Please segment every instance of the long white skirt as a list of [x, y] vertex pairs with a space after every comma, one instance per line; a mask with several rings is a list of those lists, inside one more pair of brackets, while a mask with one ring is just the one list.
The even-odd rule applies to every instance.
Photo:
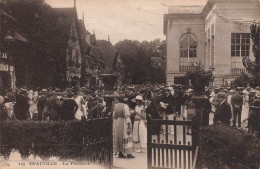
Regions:
[[133, 141], [135, 144], [136, 142], [135, 147], [138, 147], [144, 149], [147, 147], [147, 128], [143, 120], [139, 120], [141, 121], [136, 121], [134, 122], [133, 133]]

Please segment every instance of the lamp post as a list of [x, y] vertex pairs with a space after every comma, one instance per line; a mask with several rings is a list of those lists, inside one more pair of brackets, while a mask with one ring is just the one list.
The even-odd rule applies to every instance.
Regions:
[[4, 38], [4, 42], [6, 46], [7, 51], [8, 63], [8, 72], [10, 75], [10, 63], [11, 65], [10, 59], [9, 50], [11, 46], [14, 41], [13, 37], [11, 36], [10, 31], [7, 31], [6, 36]]
[[6, 36], [4, 38], [4, 43], [6, 47], [8, 63], [8, 73], [10, 76], [10, 82], [12, 77], [10, 73], [10, 69], [11, 59], [9, 53], [10, 52], [10, 48], [12, 45], [14, 41], [14, 38], [11, 36], [10, 31], [7, 31]]

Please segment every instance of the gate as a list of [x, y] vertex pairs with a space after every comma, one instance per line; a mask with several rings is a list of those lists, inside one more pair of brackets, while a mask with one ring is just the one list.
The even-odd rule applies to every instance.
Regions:
[[[196, 164], [196, 160], [198, 152], [198, 147], [196, 147], [196, 141], [194, 135], [187, 135], [186, 130], [187, 127], [190, 127], [192, 131], [193, 124], [191, 120], [185, 120], [185, 118], [176, 120], [176, 118], [173, 120], [149, 119], [148, 117], [147, 124], [147, 155], [148, 169], [162, 169], [166, 168], [185, 169], [192, 169]], [[153, 135], [153, 126], [164, 126], [169, 133], [162, 134], [158, 133]], [[173, 127], [174, 134], [170, 132]]]

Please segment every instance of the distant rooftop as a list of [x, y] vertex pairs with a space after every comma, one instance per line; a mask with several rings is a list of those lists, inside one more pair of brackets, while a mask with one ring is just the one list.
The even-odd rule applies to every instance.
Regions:
[[168, 9], [168, 13], [171, 14], [184, 14], [197, 13], [201, 13], [204, 7], [205, 6], [201, 6], [195, 5], [197, 6], [192, 5], [194, 6], [170, 6]]
[[53, 8], [53, 11], [56, 16], [61, 16], [72, 17], [76, 15], [77, 13], [76, 14], [76, 9], [74, 8]]
[[196, 13], [194, 14], [204, 13], [208, 13], [216, 3], [259, 3], [260, 0], [208, 0], [206, 4], [201, 6], [202, 5], [196, 5], [178, 6], [169, 6], [168, 10], [168, 14], [189, 14]]

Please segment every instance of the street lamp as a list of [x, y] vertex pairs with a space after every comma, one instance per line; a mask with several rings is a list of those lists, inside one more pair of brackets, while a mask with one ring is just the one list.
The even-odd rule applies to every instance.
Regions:
[[12, 77], [10, 73], [10, 67], [11, 61], [10, 57], [9, 52], [11, 46], [14, 41], [14, 38], [11, 36], [10, 31], [7, 31], [6, 36], [4, 38], [4, 43], [6, 46], [7, 55], [8, 63], [8, 74], [11, 76], [10, 79], [11, 82], [11, 77]]
[[10, 33], [10, 31], [7, 31], [6, 36], [4, 38], [4, 43], [6, 44], [7, 50], [8, 64], [8, 72], [10, 75], [10, 64], [11, 64], [10, 60], [10, 56], [8, 52], [10, 47], [11, 47], [12, 43], [13, 41], [14, 43], [14, 40]]

